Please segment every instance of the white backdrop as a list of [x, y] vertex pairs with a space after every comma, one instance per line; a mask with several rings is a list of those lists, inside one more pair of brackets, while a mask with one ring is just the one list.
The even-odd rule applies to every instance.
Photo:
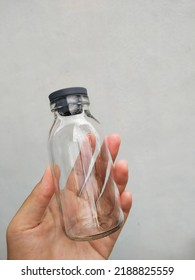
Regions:
[[48, 95], [53, 91], [64, 87], [75, 86], [87, 87], [91, 102], [91, 110], [104, 126], [107, 133], [117, 132], [121, 135], [122, 145], [119, 157], [128, 160], [130, 168], [130, 180], [127, 188], [133, 192], [133, 208], [117, 244], [112, 252], [111, 259], [195, 259], [195, 224], [194, 220], [195, 206], [195, 147], [194, 143], [195, 135], [195, 35], [195, 1], [191, 0], [146, 0], [100, 0], [96, 1], [86, 0], [30, 0], [0, 0], [0, 99], [1, 113], [0, 130], [1, 134], [0, 141], [1, 156], [0, 167], [0, 259], [6, 259], [5, 233], [7, 225], [23, 201], [41, 177], [47, 164], [47, 135], [52, 122], [52, 115], [49, 108]]

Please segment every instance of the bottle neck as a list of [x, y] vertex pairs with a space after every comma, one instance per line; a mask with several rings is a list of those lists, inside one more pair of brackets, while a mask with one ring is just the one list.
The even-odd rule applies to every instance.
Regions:
[[52, 112], [57, 113], [62, 116], [70, 116], [80, 114], [83, 112], [84, 108], [88, 109], [89, 104], [89, 99], [87, 95], [77, 94], [71, 94], [73, 95], [68, 95], [57, 99], [53, 101], [50, 103], [50, 107]]

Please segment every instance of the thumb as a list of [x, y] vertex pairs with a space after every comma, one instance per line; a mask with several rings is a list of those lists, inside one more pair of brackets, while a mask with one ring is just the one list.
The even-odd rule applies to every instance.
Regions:
[[46, 209], [54, 193], [54, 188], [53, 179], [51, 171], [50, 166], [48, 165], [43, 176], [41, 180], [35, 187], [31, 193], [24, 202], [20, 209], [18, 211], [13, 219], [12, 223], [12, 227], [14, 223], [16, 228], [14, 229], [25, 231], [23, 230], [31, 229], [39, 225], [41, 222]]

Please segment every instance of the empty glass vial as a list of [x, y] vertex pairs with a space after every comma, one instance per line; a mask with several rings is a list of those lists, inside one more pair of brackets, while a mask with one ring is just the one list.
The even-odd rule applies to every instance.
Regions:
[[77, 87], [58, 90], [52, 93], [49, 96], [51, 110], [54, 114], [54, 122], [51, 128], [48, 141], [50, 162], [52, 170], [55, 186], [55, 191], [57, 202], [61, 215], [65, 234], [70, 238], [76, 240], [88, 240], [103, 237], [116, 231], [123, 224], [123, 213], [118, 203], [118, 190], [112, 177], [112, 173], [113, 163], [106, 143], [106, 139], [101, 136], [99, 122], [92, 115], [89, 110], [89, 100], [86, 88]]

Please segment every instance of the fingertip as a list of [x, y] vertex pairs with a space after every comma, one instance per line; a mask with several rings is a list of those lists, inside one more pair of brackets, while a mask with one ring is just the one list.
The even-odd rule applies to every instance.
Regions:
[[121, 143], [121, 139], [120, 135], [116, 133], [112, 133], [112, 134], [107, 136], [107, 141], [112, 144], [114, 143], [114, 144], [119, 146]]
[[113, 161], [115, 161], [116, 158], [120, 147], [121, 141], [121, 139], [119, 135], [117, 134], [113, 134], [106, 137], [106, 142], [111, 155]]
[[120, 199], [121, 205], [121, 207], [123, 211], [127, 216], [132, 206], [132, 193], [128, 191], [124, 191], [121, 195]]
[[118, 160], [115, 165], [115, 168], [120, 172], [124, 173], [128, 173], [129, 170], [127, 169], [129, 169], [128, 164], [129, 163], [125, 160]]
[[126, 185], [128, 181], [129, 177], [129, 170], [127, 161], [123, 160], [118, 161], [115, 165], [114, 170], [114, 177], [117, 184], [117, 185], [122, 186], [123, 186], [122, 191], [123, 189]]
[[53, 176], [51, 170], [50, 164], [48, 164], [46, 168], [43, 176], [40, 183], [41, 185], [41, 189], [42, 187], [49, 196], [53, 194], [54, 190]]

